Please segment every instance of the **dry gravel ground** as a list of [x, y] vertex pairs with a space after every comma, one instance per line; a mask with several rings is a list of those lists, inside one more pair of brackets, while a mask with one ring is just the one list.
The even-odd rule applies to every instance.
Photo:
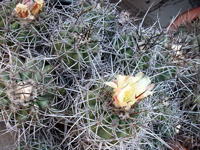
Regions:
[[6, 127], [4, 122], [2, 121], [0, 121], [0, 150], [13, 150], [14, 148], [14, 135], [11, 133], [5, 133], [5, 131]]

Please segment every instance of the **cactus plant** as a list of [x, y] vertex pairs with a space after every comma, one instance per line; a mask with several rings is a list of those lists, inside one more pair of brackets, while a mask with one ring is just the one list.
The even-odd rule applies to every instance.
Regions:
[[[162, 31], [150, 29], [138, 28], [131, 24], [117, 26], [121, 29], [116, 31], [115, 35], [110, 40], [110, 42], [102, 44], [107, 51], [103, 58], [103, 61], [97, 58], [96, 62], [91, 63], [91, 66], [95, 68], [90, 80], [84, 77], [80, 79], [81, 83], [76, 86], [80, 90], [80, 94], [77, 95], [77, 101], [74, 110], [78, 114], [74, 116], [80, 117], [76, 124], [78, 126], [76, 130], [77, 132], [76, 139], [79, 146], [83, 146], [84, 149], [89, 148], [97, 149], [100, 144], [102, 149], [118, 149], [122, 148], [155, 149], [160, 149], [164, 147], [171, 148], [167, 143], [167, 138], [172, 139], [176, 134], [176, 129], [183, 118], [183, 113], [180, 112], [181, 109], [180, 104], [177, 100], [180, 89], [176, 95], [173, 91], [176, 90], [177, 85], [176, 81], [178, 69], [177, 67], [172, 65], [168, 50], [164, 48], [166, 36]], [[116, 82], [108, 84], [115, 88], [116, 95], [112, 96], [112, 92], [101, 85], [104, 77], [109, 77], [114, 78], [118, 74], [132, 74], [136, 71], [142, 71], [153, 76], [152, 81], [156, 84], [155, 93], [154, 95], [139, 103], [135, 103], [136, 99], [132, 103], [136, 105], [132, 108], [124, 103], [113, 101], [112, 98], [116, 99], [117, 93]], [[124, 106], [127, 110], [120, 108], [116, 108], [116, 107]], [[143, 143], [141, 145], [137, 143]]]
[[20, 125], [23, 121], [27, 122], [31, 120], [30, 125], [32, 121], [40, 122], [39, 118], [41, 113], [45, 111], [50, 105], [53, 101], [54, 95], [53, 96], [54, 90], [53, 86], [55, 86], [53, 74], [52, 75], [53, 67], [49, 65], [44, 61], [35, 59], [21, 58], [10, 56], [10, 60], [8, 64], [4, 66], [1, 70], [0, 82], [1, 84], [1, 112], [5, 120], [14, 122]]
[[[24, 0], [23, 3], [17, 3], [13, 1], [9, 2], [7, 1], [1, 2], [0, 25], [0, 29], [1, 33], [0, 36], [1, 43], [2, 43], [7, 46], [10, 46], [13, 51], [18, 51], [26, 48], [27, 49], [34, 49], [31, 51], [41, 51], [41, 47], [43, 44], [43, 50], [47, 45], [48, 41], [48, 37], [53, 30], [52, 29], [54, 25], [50, 24], [52, 23], [54, 24], [56, 23], [51, 21], [52, 19], [56, 20], [56, 15], [50, 14], [52, 13], [47, 13], [51, 8], [47, 6], [47, 7], [44, 6], [44, 2], [43, 0], [27, 1]], [[44, 11], [41, 10], [44, 9]]]
[[[180, 88], [179, 95], [181, 110], [184, 111], [184, 121], [180, 121], [181, 129], [179, 133], [176, 133], [180, 136], [177, 140], [185, 147], [188, 149], [195, 149], [198, 147], [199, 135], [197, 131], [199, 128], [199, 92], [199, 55], [199, 33], [198, 29], [199, 23], [198, 19], [190, 23], [184, 25], [180, 25], [175, 31], [171, 33], [170, 44], [172, 43], [171, 49], [171, 54], [172, 64], [176, 64], [178, 72], [179, 72], [178, 76], [177, 87]], [[193, 138], [195, 140], [192, 142]]]
[[110, 34], [114, 33], [113, 27], [114, 17], [114, 11], [109, 7], [103, 6], [99, 9], [96, 5], [88, 2], [84, 2], [82, 3], [78, 2], [72, 9], [74, 12], [74, 16], [67, 19], [55, 34], [57, 36], [52, 39], [54, 44], [54, 54], [61, 56], [65, 65], [72, 69], [76, 70], [82, 68], [88, 68], [90, 61], [94, 59], [99, 51], [101, 43], [105, 43], [109, 36], [105, 36], [109, 33]]
[[[84, 99], [81, 99], [80, 105], [77, 105], [75, 109], [79, 112], [80, 116], [79, 126], [77, 130], [78, 134], [77, 137], [79, 137], [83, 144], [78, 146], [83, 146], [85, 150], [88, 147], [96, 149], [101, 142], [101, 149], [108, 149], [131, 148], [129, 147], [137, 148], [141, 148], [146, 145], [139, 146], [137, 141], [144, 142], [144, 141], [149, 142], [152, 146], [154, 142], [163, 147], [163, 145], [169, 146], [162, 140], [163, 139], [175, 133], [174, 129], [175, 129], [177, 122], [174, 122], [174, 118], [169, 119], [173, 114], [180, 115], [175, 113], [177, 113], [176, 105], [172, 103], [173, 104], [169, 108], [160, 101], [159, 97], [155, 96], [150, 97], [148, 102], [146, 101], [144, 102], [142, 101], [138, 103], [134, 101], [132, 104], [132, 108], [128, 105], [124, 103], [118, 102], [118, 106], [116, 103], [116, 93], [112, 93], [109, 89], [104, 87], [97, 80], [95, 84], [93, 79], [91, 84], [89, 83], [85, 86], [81, 88]], [[146, 138], [149, 135], [155, 136], [155, 140], [150, 142], [150, 139]], [[120, 92], [115, 89], [114, 92]], [[153, 128], [152, 126], [158, 126]], [[114, 84], [111, 85], [114, 87]], [[139, 82], [136, 84], [140, 84]], [[141, 97], [143, 96], [139, 94]]]
[[48, 142], [49, 141], [44, 138], [36, 137], [38, 138], [32, 138], [34, 139], [30, 138], [25, 141], [27, 142], [21, 142], [20, 147], [20, 149], [27, 150], [25, 149], [29, 150], [27, 149], [37, 150], [39, 149], [40, 150], [44, 149], [49, 150], [53, 148], [52, 144]]
[[[198, 128], [199, 94], [195, 89], [199, 88], [198, 67], [198, 35], [177, 33], [172, 36], [154, 25], [147, 28], [142, 27], [142, 23], [137, 26], [131, 19], [128, 12], [123, 11], [120, 15], [116, 9], [116, 5], [112, 5], [105, 1], [74, 1], [72, 5], [55, 8], [54, 2], [47, 1], [42, 14], [34, 16], [42, 10], [43, 1], [35, 0], [34, 2], [41, 2], [37, 10], [31, 11], [32, 3], [28, 0], [22, 4], [7, 2], [1, 3], [0, 20], [0, 66], [1, 70], [0, 75], [1, 117], [6, 121], [7, 127], [11, 126], [19, 132], [18, 139], [20, 149], [142, 149], [163, 149], [170, 148], [171, 142], [184, 144], [175, 140], [177, 134], [183, 141], [187, 141], [181, 134], [186, 135], [190, 138], [195, 137], [198, 142]], [[61, 83], [65, 90], [59, 90], [56, 83]], [[30, 15], [32, 15], [37, 19], [31, 21]], [[143, 72], [134, 76], [135, 72]], [[149, 82], [156, 84], [154, 88]], [[42, 53], [42, 57], [35, 57]], [[150, 95], [152, 88], [154, 94]], [[151, 81], [146, 75], [151, 76]]]

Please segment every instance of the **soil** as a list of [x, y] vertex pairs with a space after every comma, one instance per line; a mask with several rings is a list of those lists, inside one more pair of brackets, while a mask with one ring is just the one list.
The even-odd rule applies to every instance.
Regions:
[[11, 150], [15, 149], [14, 142], [15, 144], [14, 135], [14, 134], [10, 132], [6, 133], [6, 127], [4, 122], [0, 120], [0, 150]]

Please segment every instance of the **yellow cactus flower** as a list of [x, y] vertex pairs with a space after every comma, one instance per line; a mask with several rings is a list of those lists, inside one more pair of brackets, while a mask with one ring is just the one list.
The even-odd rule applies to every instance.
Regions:
[[30, 15], [30, 11], [28, 10], [27, 5], [25, 5], [20, 3], [18, 4], [17, 4], [15, 9], [17, 13], [17, 15], [21, 18], [25, 18], [29, 16]]
[[150, 78], [146, 76], [141, 72], [134, 76], [136, 77], [130, 76], [117, 75], [117, 80], [114, 80], [114, 82], [105, 82], [105, 84], [115, 89], [113, 91], [113, 100], [114, 98], [113, 104], [117, 107], [126, 108], [124, 109], [129, 110], [133, 104], [134, 105], [137, 101], [138, 102], [143, 98], [147, 97], [148, 95], [152, 94], [151, 90], [153, 89], [154, 85], [155, 84], [150, 84], [151, 82]]
[[31, 11], [32, 15], [36, 15], [41, 13], [42, 11], [42, 7], [43, 7], [45, 3], [44, 4], [44, 0], [35, 0], [35, 2], [32, 8], [31, 7]]

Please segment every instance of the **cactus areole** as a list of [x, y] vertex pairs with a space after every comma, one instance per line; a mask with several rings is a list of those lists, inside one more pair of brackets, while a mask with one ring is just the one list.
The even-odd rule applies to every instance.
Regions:
[[[5, 110], [13, 114], [18, 114], [21, 112], [20, 111], [24, 110], [28, 111], [35, 108], [41, 111], [45, 110], [49, 105], [49, 104], [53, 99], [54, 95], [51, 93], [53, 92], [51, 87], [55, 83], [51, 80], [53, 80], [53, 75], [49, 72], [51, 72], [53, 67], [50, 65], [45, 65], [45, 62], [29, 59], [31, 60], [27, 59], [25, 63], [24, 61], [20, 59], [19, 58], [15, 61], [14, 57], [11, 64], [17, 64], [16, 69], [11, 72], [8, 70], [3, 71], [0, 75], [0, 93], [3, 98], [1, 99], [1, 103], [2, 103]], [[50, 86], [46, 87], [43, 86], [47, 84]], [[14, 68], [13, 65], [12, 68]]]

